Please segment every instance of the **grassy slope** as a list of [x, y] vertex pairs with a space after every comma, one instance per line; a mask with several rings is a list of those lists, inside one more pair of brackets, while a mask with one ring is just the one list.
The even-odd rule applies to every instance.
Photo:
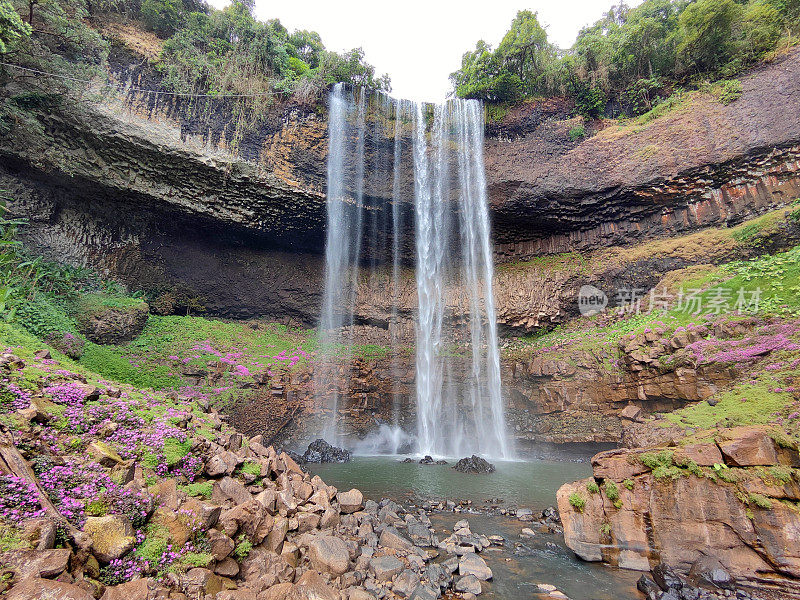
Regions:
[[[705, 428], [760, 423], [777, 425], [800, 440], [800, 245], [787, 252], [715, 266], [707, 265], [692, 267], [671, 273], [661, 281], [673, 294], [682, 288], [685, 293], [696, 292], [706, 308], [719, 296], [734, 305], [740, 290], [744, 290], [746, 302], [753, 291], [762, 290], [758, 309], [739, 314], [729, 311], [696, 314], [673, 306], [668, 310], [647, 312], [648, 299], [644, 301], [642, 314], [609, 315], [605, 314], [575, 320], [546, 333], [519, 339], [504, 352], [507, 359], [529, 359], [535, 356], [569, 362], [582, 352], [589, 353], [610, 369], [621, 367], [623, 354], [619, 344], [630, 336], [654, 331], [667, 339], [679, 328], [693, 328], [725, 321], [733, 321], [755, 317], [757, 325], [753, 331], [736, 339], [718, 340], [711, 331], [691, 350], [702, 356], [701, 364], [717, 357], [741, 372], [740, 382], [731, 389], [719, 392], [710, 403], [704, 401], [666, 415], [665, 423], [691, 428]], [[758, 244], [783, 222], [785, 213], [791, 219], [800, 219], [800, 208], [793, 207], [786, 211], [782, 209], [731, 229], [711, 229], [681, 238], [661, 240], [630, 248], [607, 249], [585, 258], [574, 253], [505, 267], [543, 271], [553, 268], [567, 268], [575, 272], [590, 272], [606, 267], [612, 260], [622, 264], [650, 256], [693, 255], [714, 258], [734, 252], [738, 248]], [[762, 345], [776, 344], [782, 335], [791, 349], [778, 349], [759, 356], [748, 357], [749, 351]]]

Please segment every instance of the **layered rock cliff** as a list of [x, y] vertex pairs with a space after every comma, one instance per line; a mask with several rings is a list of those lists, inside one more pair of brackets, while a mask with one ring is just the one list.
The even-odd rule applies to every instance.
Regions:
[[[200, 108], [174, 98], [143, 94], [128, 87], [155, 88], [157, 74], [132, 50], [115, 37], [110, 69], [116, 91], [64, 96], [60, 103], [26, 107], [26, 119], [0, 137], [0, 184], [12, 195], [14, 213], [31, 218], [28, 242], [43, 253], [103, 269], [138, 289], [175, 291], [214, 314], [235, 317], [262, 315], [314, 323], [318, 310], [325, 218], [325, 163], [327, 147], [326, 110], [275, 104], [263, 114], [232, 117], [231, 106], [222, 100]], [[498, 124], [489, 123], [485, 150], [497, 259], [510, 262], [547, 253], [592, 249], [738, 222], [800, 196], [800, 77], [800, 52], [795, 51], [743, 78], [743, 97], [726, 107], [709, 94], [691, 93], [679, 107], [651, 122], [589, 127], [597, 133], [582, 141], [570, 141], [568, 107], [557, 101], [521, 105]], [[501, 309], [501, 322], [535, 328], [540, 312], [546, 325], [552, 311], [535, 306], [548, 301], [543, 297], [521, 311]], [[2, 93], [10, 95], [49, 90], [44, 82], [22, 78], [6, 83]], [[383, 181], [365, 191], [372, 210], [385, 210], [391, 186]], [[514, 283], [498, 277], [498, 295], [517, 296]], [[409, 189], [411, 165], [404, 165], [403, 189]], [[541, 287], [562, 294], [560, 284], [548, 281]], [[410, 227], [412, 206], [404, 201], [402, 210]], [[362, 322], [375, 321], [364, 313]]]
[[567, 544], [584, 560], [605, 562], [626, 568], [647, 571], [662, 562], [686, 572], [698, 558], [715, 557], [740, 580], [762, 590], [781, 589], [780, 597], [796, 598], [800, 593], [796, 580], [800, 574], [800, 561], [795, 550], [800, 521], [796, 506], [799, 498], [796, 467], [800, 464], [797, 450], [775, 442], [773, 433], [767, 429], [750, 427], [709, 433], [710, 440], [676, 447], [653, 448], [646, 451], [617, 450], [600, 453], [592, 459], [593, 477], [562, 486], [558, 492], [558, 502]]

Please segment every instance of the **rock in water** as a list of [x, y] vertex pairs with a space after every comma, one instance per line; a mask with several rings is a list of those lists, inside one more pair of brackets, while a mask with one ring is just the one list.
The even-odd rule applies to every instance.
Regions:
[[424, 465], [443, 465], [448, 464], [446, 460], [441, 459], [439, 460], [434, 460], [430, 455], [426, 455], [421, 459], [419, 460], [419, 464]]
[[470, 456], [472, 457], [460, 459], [453, 468], [459, 472], [480, 474], [487, 473], [491, 473], [495, 471], [495, 466], [484, 459], [476, 455]]
[[311, 443], [302, 457], [303, 461], [307, 463], [345, 463], [351, 461], [351, 455], [349, 451], [331, 445], [323, 439], [318, 439]]

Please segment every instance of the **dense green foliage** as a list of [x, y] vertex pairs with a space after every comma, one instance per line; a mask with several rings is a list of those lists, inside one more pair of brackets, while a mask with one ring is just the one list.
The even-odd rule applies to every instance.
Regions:
[[12, 5], [9, 0], [0, 0], [0, 54], [5, 53], [13, 49], [16, 44], [22, 39], [30, 35], [31, 29], [29, 25], [23, 21]]
[[[253, 17], [251, 1], [237, 0], [220, 11], [199, 0], [0, 0], [0, 54], [14, 49], [14, 63], [83, 79], [105, 76], [102, 67], [109, 56], [111, 41], [100, 32], [109, 13], [122, 13], [133, 23], [138, 23], [164, 40], [159, 56], [150, 63], [164, 75], [160, 85], [170, 92], [206, 95], [211, 98], [230, 97], [230, 105], [225, 108], [238, 119], [231, 145], [238, 141], [242, 127], [259, 116], [276, 98], [292, 96], [297, 102], [314, 103], [326, 86], [337, 82], [389, 91], [389, 76], [376, 76], [374, 67], [366, 62], [360, 47], [341, 54], [326, 50], [318, 33], [300, 30], [291, 33], [276, 19], [263, 22]], [[24, 122], [36, 129], [35, 119], [26, 119], [26, 112], [40, 106], [3, 97], [0, 106], [0, 129]], [[49, 79], [40, 83], [46, 92], [39, 100], [60, 101], [73, 89], [83, 91], [84, 85], [73, 79]], [[202, 110], [211, 108], [210, 101], [191, 105]], [[16, 71], [5, 71], [8, 75], [17, 76]]]
[[337, 82], [388, 90], [390, 86], [387, 76], [376, 78], [374, 67], [366, 63], [362, 49], [354, 49], [343, 54], [327, 51], [317, 33], [299, 30], [291, 33], [276, 19], [263, 22], [255, 20], [247, 3], [237, 1], [222, 10], [191, 10], [196, 7], [186, 7], [178, 0], [145, 0], [141, 9], [142, 18], [146, 25], [159, 34], [169, 36], [164, 45], [159, 67], [164, 71], [166, 87], [178, 92], [207, 92], [213, 94], [245, 94], [298, 93], [302, 95], [314, 94], [324, 86]]
[[[668, 97], [676, 86], [688, 84], [701, 78], [729, 78], [770, 52], [793, 43], [800, 30], [800, 0], [647, 0], [633, 10], [623, 3], [613, 8], [598, 22], [582, 30], [572, 48], [561, 52], [551, 44], [535, 13], [520, 10], [509, 30], [495, 51], [481, 39], [475, 49], [463, 55], [461, 68], [450, 76], [457, 96], [492, 101], [513, 101], [533, 96], [569, 95], [574, 99], [577, 112], [592, 118], [604, 113], [609, 102], [629, 114], [643, 114]], [[735, 99], [735, 93], [726, 95], [727, 102]]]

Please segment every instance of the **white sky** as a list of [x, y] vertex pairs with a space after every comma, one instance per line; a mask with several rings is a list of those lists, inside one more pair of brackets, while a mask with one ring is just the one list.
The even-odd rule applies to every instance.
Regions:
[[[304, 29], [317, 31], [328, 49], [339, 51], [360, 47], [364, 49], [367, 61], [375, 66], [377, 74], [388, 73], [392, 79], [393, 97], [440, 102], [450, 90], [448, 75], [460, 67], [461, 57], [465, 51], [473, 49], [478, 39], [483, 39], [496, 48], [518, 10], [528, 9], [538, 13], [540, 20], [546, 27], [550, 41], [563, 48], [570, 48], [580, 28], [595, 21], [619, 0], [451, 0], [403, 0], [389, 4], [375, 0], [282, 0], [276, 1], [256, 0], [255, 16], [262, 20], [278, 18], [288, 30]], [[226, 4], [226, 0], [210, 0], [212, 5], [220, 7]], [[638, 5], [642, 0], [627, 0], [630, 6]]]

